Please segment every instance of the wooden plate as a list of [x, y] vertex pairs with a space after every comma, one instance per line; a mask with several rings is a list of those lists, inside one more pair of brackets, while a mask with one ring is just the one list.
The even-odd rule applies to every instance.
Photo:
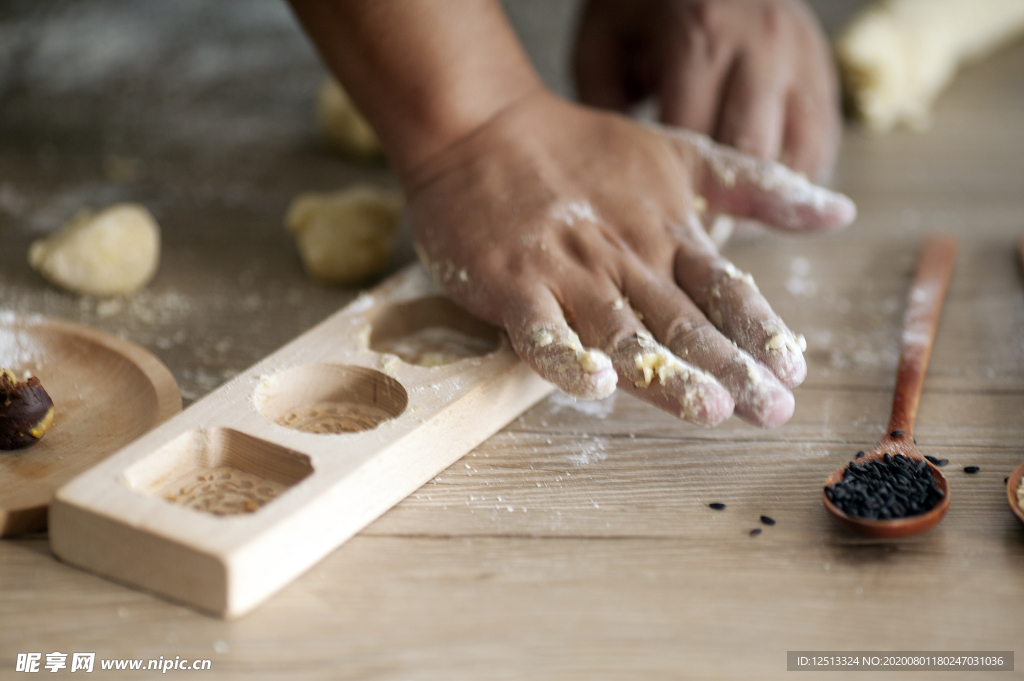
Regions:
[[56, 488], [182, 410], [180, 392], [171, 372], [157, 359], [143, 348], [115, 336], [65, 321], [0, 313], [0, 364], [22, 379], [27, 372], [38, 377], [55, 404], [54, 422], [42, 440], [32, 447], [14, 451], [0, 451], [0, 537], [45, 528], [48, 507]]
[[1013, 472], [1010, 476], [1007, 485], [1008, 501], [1013, 512], [1024, 524], [1024, 510], [1019, 503], [1016, 494], [1018, 489], [1024, 480], [1024, 464], [1020, 464]]

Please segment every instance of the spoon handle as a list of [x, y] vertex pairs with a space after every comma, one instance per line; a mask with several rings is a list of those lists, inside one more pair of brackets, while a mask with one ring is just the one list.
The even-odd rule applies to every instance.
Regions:
[[889, 431], [902, 430], [908, 436], [912, 436], [914, 424], [929, 360], [943, 302], [956, 257], [957, 241], [951, 236], [940, 235], [930, 237], [924, 242], [915, 279], [908, 297], [903, 328], [902, 345]]

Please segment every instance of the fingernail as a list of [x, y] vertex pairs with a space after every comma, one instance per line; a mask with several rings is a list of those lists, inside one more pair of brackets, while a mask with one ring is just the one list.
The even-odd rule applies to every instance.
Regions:
[[856, 205], [852, 199], [841, 193], [836, 193], [836, 212], [837, 226], [844, 226], [850, 224], [855, 220], [857, 213]]
[[772, 321], [761, 323], [763, 331], [767, 334], [768, 338], [764, 346], [767, 362], [782, 383], [788, 387], [794, 387], [802, 382], [806, 378], [807, 366], [802, 353], [806, 350], [806, 341], [803, 335], [795, 334], [785, 326]]
[[576, 334], [570, 331], [568, 336], [553, 327], [542, 326], [534, 330], [530, 336], [531, 347], [529, 351], [542, 377], [554, 383], [566, 393], [581, 399], [595, 400], [607, 397], [615, 391], [619, 379], [610, 358], [604, 353], [594, 349], [584, 348]]
[[745, 371], [736, 371], [720, 379], [725, 386], [730, 389], [736, 402], [736, 412], [742, 418], [760, 427], [767, 428], [777, 427], [788, 421], [794, 411], [795, 403], [792, 393], [786, 389], [769, 369], [744, 353], [741, 357]]
[[728, 418], [732, 413], [735, 405], [732, 397], [713, 376], [681, 360], [646, 333], [638, 333], [620, 342], [614, 352], [624, 380], [629, 382], [641, 392], [650, 390], [650, 401], [664, 408], [678, 408], [678, 415], [680, 419], [703, 426], [713, 426]]

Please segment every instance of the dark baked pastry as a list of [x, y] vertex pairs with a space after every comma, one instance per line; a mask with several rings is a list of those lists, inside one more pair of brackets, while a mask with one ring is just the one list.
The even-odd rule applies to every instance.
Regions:
[[35, 376], [24, 382], [18, 382], [13, 373], [6, 369], [0, 369], [0, 450], [11, 450], [27, 447], [39, 441], [52, 423], [54, 415], [54, 403]]

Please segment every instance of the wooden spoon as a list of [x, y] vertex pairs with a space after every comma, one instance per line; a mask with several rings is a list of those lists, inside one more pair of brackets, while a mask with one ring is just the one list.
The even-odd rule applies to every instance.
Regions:
[[[872, 451], [857, 462], [862, 463], [882, 459], [887, 452], [894, 457], [899, 453], [915, 462], [925, 460], [913, 442], [913, 428], [942, 305], [957, 251], [956, 240], [949, 236], [932, 236], [925, 241], [914, 282], [909, 294], [904, 320], [901, 353], [891, 416], [888, 428], [889, 432]], [[950, 500], [949, 483], [937, 467], [927, 462], [927, 467], [943, 497], [925, 513], [897, 519], [869, 519], [847, 514], [838, 508], [822, 493], [826, 509], [840, 525], [864, 535], [879, 538], [903, 537], [926, 531], [938, 523], [948, 510]], [[845, 466], [826, 479], [826, 487], [841, 481]]]

